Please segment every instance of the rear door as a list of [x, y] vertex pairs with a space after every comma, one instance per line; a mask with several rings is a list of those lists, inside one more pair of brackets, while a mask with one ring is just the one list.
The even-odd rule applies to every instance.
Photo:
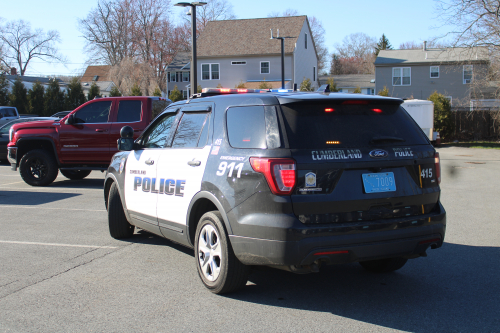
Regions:
[[109, 159], [118, 151], [116, 142], [120, 137], [120, 131], [123, 126], [131, 126], [134, 130], [134, 139], [137, 139], [147, 125], [147, 123], [144, 119], [144, 114], [148, 107], [147, 100], [133, 99], [120, 99], [116, 101], [117, 105], [116, 111], [113, 116], [110, 131], [110, 142]]
[[[293, 157], [297, 163], [297, 183], [292, 198], [294, 212], [303, 223], [335, 223], [367, 221], [402, 216], [420, 215], [433, 209], [439, 199], [439, 187], [435, 178], [434, 159], [434, 151], [419, 128], [403, 109], [398, 104], [380, 104], [381, 102], [323, 100], [316, 101], [284, 103], [281, 107], [289, 145]], [[426, 179], [421, 179], [421, 169], [431, 169]]]

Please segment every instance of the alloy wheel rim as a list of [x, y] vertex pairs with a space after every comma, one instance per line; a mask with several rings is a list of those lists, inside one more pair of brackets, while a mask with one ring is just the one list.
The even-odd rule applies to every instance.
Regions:
[[28, 166], [30, 173], [31, 176], [36, 179], [39, 180], [45, 177], [47, 172], [47, 167], [45, 163], [41, 160], [37, 158], [36, 158], [29, 161]]
[[199, 236], [198, 245], [198, 259], [201, 270], [205, 278], [209, 281], [213, 282], [219, 277], [221, 268], [222, 258], [220, 239], [218, 232], [212, 225], [208, 224], [202, 228]]

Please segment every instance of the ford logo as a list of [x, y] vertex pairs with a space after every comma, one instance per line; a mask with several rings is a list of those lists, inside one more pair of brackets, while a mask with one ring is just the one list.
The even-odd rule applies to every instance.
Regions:
[[369, 156], [373, 158], [385, 158], [389, 155], [387, 151], [379, 149], [374, 150], [370, 151]]

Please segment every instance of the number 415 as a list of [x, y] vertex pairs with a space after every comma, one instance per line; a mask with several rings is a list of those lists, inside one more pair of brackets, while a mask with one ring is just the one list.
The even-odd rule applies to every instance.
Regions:
[[433, 173], [432, 172], [432, 168], [428, 168], [426, 169], [422, 169], [421, 173], [421, 177], [424, 178], [432, 178]]

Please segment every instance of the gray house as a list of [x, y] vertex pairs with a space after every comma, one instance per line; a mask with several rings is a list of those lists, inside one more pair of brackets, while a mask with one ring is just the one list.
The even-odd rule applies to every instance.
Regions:
[[339, 92], [348, 93], [353, 93], [356, 88], [360, 88], [361, 94], [372, 95], [376, 94], [375, 87], [375, 74], [347, 74], [345, 75], [327, 75], [319, 77], [319, 81], [320, 85], [326, 84], [327, 81], [330, 77], [333, 78]]
[[453, 105], [469, 104], [471, 97], [471, 92], [474, 82], [485, 80], [489, 66], [488, 50], [484, 47], [470, 48], [443, 48], [433, 49], [427, 48], [425, 41], [423, 48], [415, 50], [381, 50], [375, 61], [375, 73], [376, 77], [375, 90], [377, 92], [387, 87], [390, 96], [402, 98], [409, 98], [426, 99], [435, 91], [446, 96], [451, 100]]
[[167, 73], [167, 95], [168, 97], [173, 89], [177, 86], [177, 89], [183, 93], [183, 97], [187, 99], [190, 88], [190, 64], [191, 56], [190, 52], [179, 52], [175, 57], [173, 61], [168, 65], [166, 69]]
[[279, 37], [291, 37], [285, 39], [285, 76], [286, 88], [293, 88], [295, 82], [298, 86], [306, 78], [310, 79], [313, 87], [318, 87], [317, 65], [318, 61], [317, 54], [307, 16], [293, 16], [287, 17], [214, 21], [209, 22], [199, 37], [197, 50], [198, 54], [198, 83], [203, 88], [213, 88], [219, 86], [227, 88], [232, 88], [243, 82], [246, 88], [258, 88], [260, 82], [266, 81], [274, 88], [281, 88], [281, 41], [277, 39], [270, 39], [272, 30], [275, 38], [279, 30]]

